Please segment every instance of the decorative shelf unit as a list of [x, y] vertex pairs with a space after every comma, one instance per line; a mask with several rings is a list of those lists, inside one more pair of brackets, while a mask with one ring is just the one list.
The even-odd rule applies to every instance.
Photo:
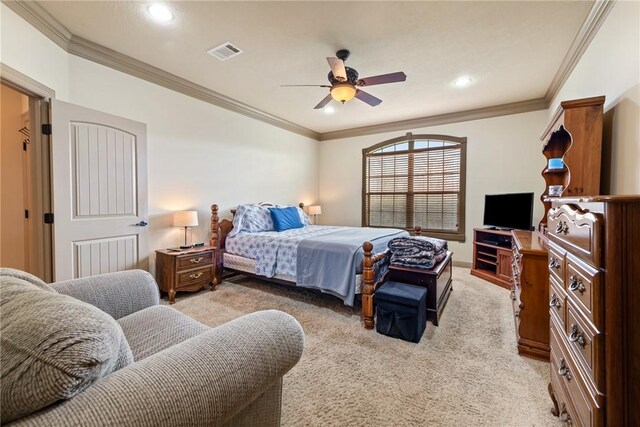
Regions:
[[512, 285], [512, 269], [511, 265], [512, 253], [512, 235], [510, 231], [497, 230], [481, 228], [474, 229], [473, 252], [473, 265], [471, 270], [471, 274], [491, 282], [507, 289], [511, 289]]
[[[547, 215], [553, 200], [559, 197], [591, 195], [600, 195], [601, 185], [603, 118], [603, 108], [605, 96], [595, 97], [562, 102], [542, 135], [543, 148], [542, 152], [547, 162], [541, 174], [545, 181], [545, 190], [541, 197], [544, 207], [544, 214], [539, 225], [540, 232], [546, 232]], [[549, 159], [562, 159], [562, 168], [549, 168]], [[555, 196], [549, 193], [549, 186], [562, 186], [562, 190]]]

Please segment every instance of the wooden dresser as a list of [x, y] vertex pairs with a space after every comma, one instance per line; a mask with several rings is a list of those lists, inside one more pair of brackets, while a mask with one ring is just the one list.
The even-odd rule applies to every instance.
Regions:
[[214, 290], [214, 247], [204, 246], [181, 251], [161, 250], [156, 250], [156, 279], [160, 290], [168, 293], [170, 305], [175, 302], [175, 295], [177, 291], [186, 291], [193, 292], [198, 290], [207, 285], [211, 285], [211, 290]]
[[549, 276], [547, 266], [547, 245], [546, 238], [536, 231], [513, 230], [512, 235], [512, 282], [511, 294], [516, 332], [518, 353], [522, 355], [533, 357], [544, 360], [549, 360], [549, 317], [548, 308]]
[[547, 218], [549, 243], [549, 292], [551, 363], [550, 393], [555, 405], [555, 411], [567, 424], [582, 426], [640, 426], [640, 196], [593, 196], [582, 198], [563, 198], [554, 201]]

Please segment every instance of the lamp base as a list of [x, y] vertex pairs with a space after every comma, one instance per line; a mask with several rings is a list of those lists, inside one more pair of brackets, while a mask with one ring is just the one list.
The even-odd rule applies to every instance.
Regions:
[[193, 248], [193, 245], [180, 245], [180, 249], [189, 249]]

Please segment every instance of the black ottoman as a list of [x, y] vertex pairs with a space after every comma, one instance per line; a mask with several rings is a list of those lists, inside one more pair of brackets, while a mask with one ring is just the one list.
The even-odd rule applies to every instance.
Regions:
[[392, 281], [384, 283], [375, 293], [374, 298], [376, 305], [376, 329], [378, 333], [412, 342], [419, 342], [426, 327], [426, 303], [427, 289], [423, 287]]

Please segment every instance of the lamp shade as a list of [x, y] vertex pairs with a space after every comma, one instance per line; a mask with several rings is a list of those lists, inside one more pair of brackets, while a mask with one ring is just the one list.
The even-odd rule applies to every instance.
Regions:
[[180, 227], [193, 227], [198, 226], [198, 222], [197, 211], [180, 211], [175, 213], [174, 212], [173, 222], [173, 226]]
[[336, 100], [343, 103], [352, 99], [356, 94], [356, 88], [349, 83], [339, 83], [333, 85], [330, 91], [332, 97]]
[[311, 205], [313, 206], [309, 206], [309, 214], [312, 215], [321, 215], [322, 213], [321, 206], [319, 205]]

